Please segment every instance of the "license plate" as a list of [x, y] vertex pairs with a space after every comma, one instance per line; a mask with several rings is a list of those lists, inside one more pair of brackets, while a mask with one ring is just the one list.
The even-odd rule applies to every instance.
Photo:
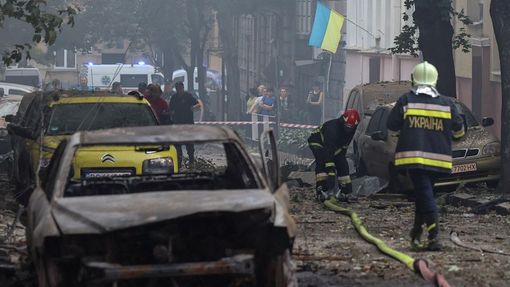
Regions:
[[131, 170], [82, 170], [82, 177], [85, 179], [103, 178], [114, 177], [120, 177], [131, 176], [135, 174], [135, 172]]
[[476, 163], [468, 163], [470, 164], [454, 165], [452, 169], [452, 174], [464, 173], [469, 172], [475, 171], [477, 170], [477, 166]]

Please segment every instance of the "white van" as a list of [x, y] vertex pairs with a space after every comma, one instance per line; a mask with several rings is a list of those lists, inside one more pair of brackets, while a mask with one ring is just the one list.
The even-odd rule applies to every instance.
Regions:
[[107, 64], [95, 65], [91, 63], [82, 66], [80, 73], [80, 82], [86, 82], [88, 87], [93, 90], [109, 90], [114, 82], [120, 82], [123, 89], [126, 90], [137, 90], [140, 83], [164, 85], [164, 76], [154, 66], [141, 63], [137, 64]]
[[23, 96], [28, 93], [35, 92], [36, 88], [32, 86], [16, 84], [3, 82], [0, 82], [0, 97], [7, 96]]
[[[207, 90], [218, 90], [221, 86], [221, 76], [218, 72], [211, 70], [207, 70], [207, 76], [205, 84]], [[183, 82], [186, 90], [188, 87], [188, 79], [186, 71], [184, 69], [180, 69], [173, 72], [172, 78], [172, 82]], [[195, 68], [194, 73], [194, 91], [198, 91], [198, 70], [199, 69]]]
[[14, 66], [10, 66], [6, 68], [5, 75], [5, 82], [10, 83], [23, 85], [35, 87], [40, 87], [41, 81], [41, 75], [39, 69], [35, 68], [21, 68]]

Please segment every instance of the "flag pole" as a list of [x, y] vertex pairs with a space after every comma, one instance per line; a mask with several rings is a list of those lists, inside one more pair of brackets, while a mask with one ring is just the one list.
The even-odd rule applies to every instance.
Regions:
[[332, 53], [328, 51], [329, 59], [329, 64], [327, 73], [326, 84], [326, 91], [324, 97], [322, 101], [322, 122], [325, 122], [325, 106], [326, 98], [329, 97], [330, 87], [331, 72], [332, 66], [333, 53]]

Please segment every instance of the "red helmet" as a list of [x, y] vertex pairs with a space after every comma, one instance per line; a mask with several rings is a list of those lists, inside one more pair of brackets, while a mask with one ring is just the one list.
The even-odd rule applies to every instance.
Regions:
[[356, 128], [360, 121], [360, 117], [358, 111], [353, 109], [348, 109], [343, 113], [342, 117], [344, 121], [345, 126], [346, 126], [350, 128]]

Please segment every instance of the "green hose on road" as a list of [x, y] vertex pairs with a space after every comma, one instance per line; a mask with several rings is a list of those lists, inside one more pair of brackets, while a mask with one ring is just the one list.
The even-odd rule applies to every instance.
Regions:
[[373, 244], [383, 253], [405, 264], [408, 268], [417, 273], [424, 279], [435, 284], [440, 287], [448, 287], [450, 286], [442, 274], [437, 273], [430, 270], [426, 261], [422, 259], [416, 259], [406, 254], [393, 249], [387, 245], [384, 241], [371, 235], [364, 226], [362, 221], [357, 214], [357, 213], [350, 209], [340, 206], [335, 198], [330, 198], [323, 203], [328, 209], [345, 215], [350, 217], [352, 223], [357, 231], [361, 236], [364, 239], [368, 242]]

